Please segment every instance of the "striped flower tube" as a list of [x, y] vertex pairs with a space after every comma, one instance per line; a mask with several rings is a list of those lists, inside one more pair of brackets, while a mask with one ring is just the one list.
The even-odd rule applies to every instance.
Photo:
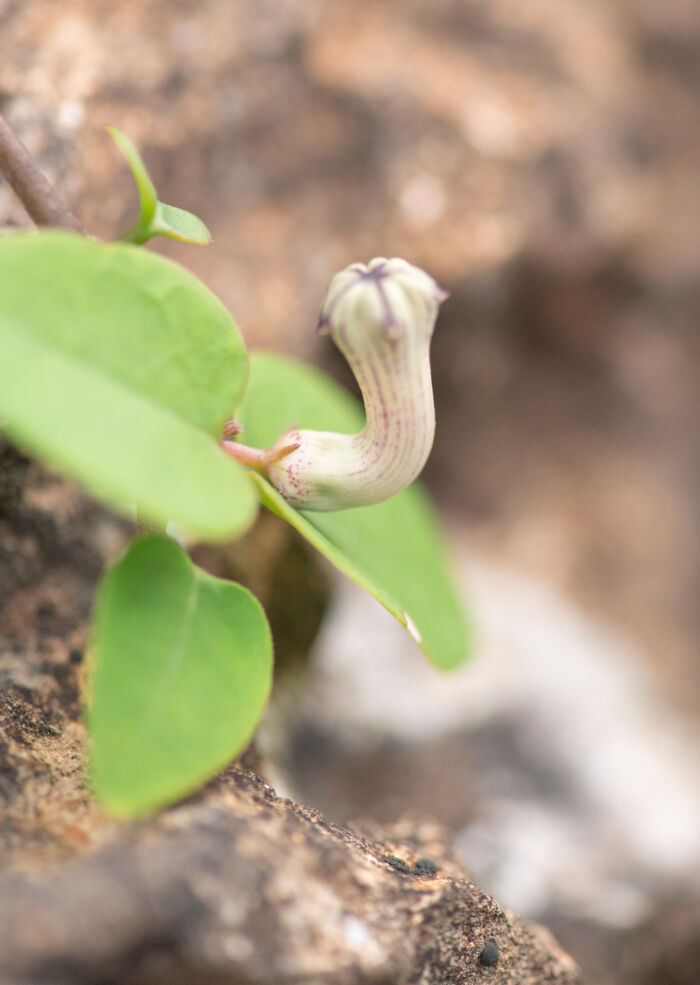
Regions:
[[372, 504], [389, 498], [407, 486], [421, 472], [433, 444], [435, 417], [429, 357], [430, 341], [440, 304], [448, 295], [427, 273], [401, 259], [376, 258], [367, 265], [353, 264], [332, 278], [321, 312], [319, 330], [330, 335], [347, 360], [360, 386], [366, 414], [366, 426], [356, 435], [289, 428], [268, 451], [261, 451], [224, 440], [221, 445], [240, 461], [264, 472], [278, 491], [297, 509], [327, 511]]

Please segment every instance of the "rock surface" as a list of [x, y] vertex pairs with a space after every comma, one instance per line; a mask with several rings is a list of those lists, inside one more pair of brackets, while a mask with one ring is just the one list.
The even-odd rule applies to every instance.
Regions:
[[361, 834], [327, 822], [320, 813], [277, 798], [268, 784], [242, 765], [228, 769], [199, 794], [149, 820], [120, 825], [102, 816], [85, 787], [84, 729], [80, 721], [81, 678], [91, 596], [102, 558], [123, 537], [125, 525], [89, 502], [71, 486], [50, 478], [5, 444], [0, 449], [5, 492], [1, 514], [0, 598], [0, 795], [3, 804], [0, 839], [0, 982], [14, 985], [92, 985], [95, 981], [134, 985], [187, 982], [248, 985], [391, 983], [529, 985], [545, 981], [574, 985], [579, 979], [575, 966], [543, 929], [525, 925], [472, 883], [453, 858], [439, 827], [407, 824]]
[[104, 848], [52, 874], [6, 877], [0, 881], [0, 970], [3, 982], [79, 984], [96, 982], [133, 983], [207, 982], [266, 985], [392, 982], [533, 985], [544, 981], [572, 985], [579, 980], [574, 966], [542, 928], [529, 927], [502, 909], [444, 858], [444, 845], [436, 832], [412, 831], [402, 837], [385, 833], [381, 842], [366, 842], [350, 831], [328, 824], [320, 814], [276, 798], [268, 785], [247, 771], [231, 769], [218, 789], [123, 833]]

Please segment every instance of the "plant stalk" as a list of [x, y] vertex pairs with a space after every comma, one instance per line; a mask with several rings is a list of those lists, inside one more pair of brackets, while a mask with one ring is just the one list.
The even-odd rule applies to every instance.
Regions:
[[37, 226], [48, 226], [71, 229], [85, 234], [85, 229], [77, 218], [62, 201], [26, 147], [0, 114], [0, 170], [14, 191], [29, 216]]

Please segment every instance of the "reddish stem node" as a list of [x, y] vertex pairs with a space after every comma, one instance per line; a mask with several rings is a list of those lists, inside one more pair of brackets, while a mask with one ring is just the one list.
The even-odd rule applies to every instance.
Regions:
[[219, 444], [223, 451], [240, 463], [248, 467], [264, 472], [271, 466], [296, 450], [299, 446], [298, 442], [291, 443], [280, 448], [274, 448], [265, 450], [250, 447], [234, 441], [222, 439]]

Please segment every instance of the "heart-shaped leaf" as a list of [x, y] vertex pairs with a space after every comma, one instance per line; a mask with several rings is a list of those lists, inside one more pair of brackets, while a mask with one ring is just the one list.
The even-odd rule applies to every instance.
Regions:
[[107, 572], [101, 584], [96, 605], [92, 702], [88, 714], [92, 743], [92, 778], [96, 793], [107, 810], [121, 818], [145, 813], [191, 792], [244, 749], [250, 739], [267, 700], [271, 684], [272, 646], [267, 620], [257, 600], [243, 586], [211, 576], [196, 568], [175, 542], [165, 537], [150, 537], [134, 541], [124, 556]]
[[[372, 594], [410, 630], [432, 662], [445, 670], [462, 662], [467, 650], [467, 632], [463, 610], [451, 573], [440, 527], [426, 495], [417, 483], [390, 500], [371, 506], [328, 513], [295, 511], [261, 476], [250, 474], [261, 493], [263, 503], [295, 527], [338, 568]], [[340, 387], [314, 369], [281, 356], [260, 352], [251, 354], [251, 374], [244, 399], [235, 416], [244, 427], [243, 441], [255, 447], [269, 447], [289, 425], [350, 434], [364, 426], [361, 406]]]
[[165, 524], [171, 518], [193, 533], [211, 540], [235, 536], [248, 526], [256, 513], [255, 497], [242, 469], [219, 450], [217, 440], [222, 424], [241, 395], [247, 372], [246, 350], [234, 322], [216, 298], [190, 274], [163, 257], [125, 245], [105, 245], [67, 233], [20, 234], [0, 239], [0, 421], [14, 440], [32, 454], [69, 475], [112, 506], [129, 510], [134, 504], [145, 518]]

